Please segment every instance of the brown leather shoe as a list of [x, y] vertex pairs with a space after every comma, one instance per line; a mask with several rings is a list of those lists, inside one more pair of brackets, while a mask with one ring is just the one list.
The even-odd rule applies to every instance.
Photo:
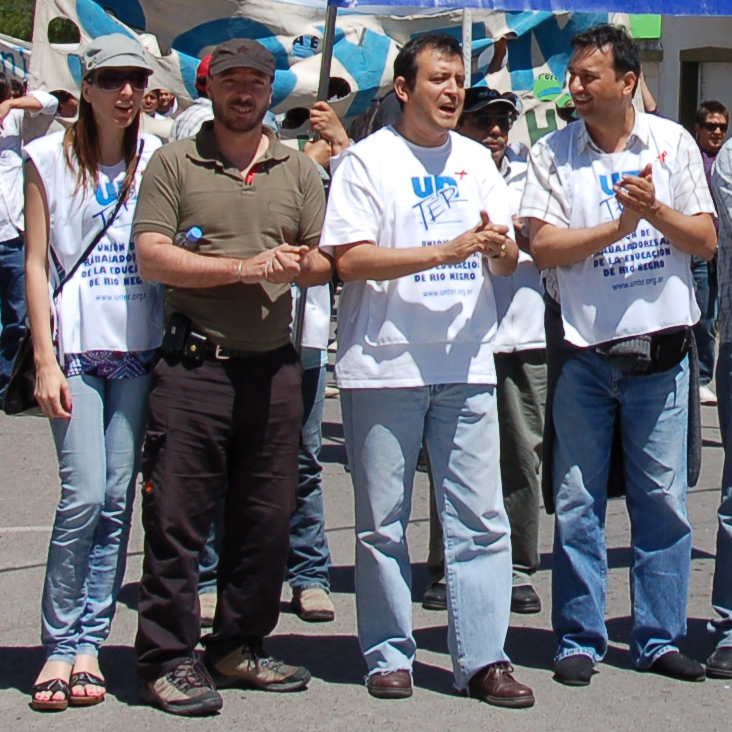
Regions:
[[512, 675], [513, 667], [507, 662], [499, 662], [488, 666], [474, 674], [468, 684], [467, 692], [470, 697], [475, 698], [495, 706], [513, 708], [523, 708], [532, 707], [535, 702], [534, 694], [531, 688], [516, 681]]
[[376, 672], [371, 674], [367, 683], [367, 689], [371, 696], [384, 699], [398, 699], [411, 697], [413, 692], [412, 686], [411, 675], [408, 670], [398, 670], [389, 672]]

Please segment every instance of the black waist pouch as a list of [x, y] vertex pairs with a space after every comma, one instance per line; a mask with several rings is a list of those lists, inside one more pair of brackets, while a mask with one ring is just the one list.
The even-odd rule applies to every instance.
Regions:
[[690, 328], [685, 328], [668, 333], [658, 333], [652, 336], [651, 351], [652, 361], [648, 373], [659, 373], [667, 371], [679, 365], [691, 350], [693, 334]]

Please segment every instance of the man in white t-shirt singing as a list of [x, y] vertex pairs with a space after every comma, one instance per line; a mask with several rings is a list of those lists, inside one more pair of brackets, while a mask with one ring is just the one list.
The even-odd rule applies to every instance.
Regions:
[[486, 148], [453, 132], [463, 107], [465, 78], [460, 45], [446, 34], [427, 34], [407, 43], [394, 62], [395, 90], [404, 111], [400, 120], [345, 151], [332, 183], [321, 247], [333, 247], [339, 273], [345, 284], [340, 302], [336, 380], [341, 390], [345, 439], [355, 492], [357, 547], [356, 591], [359, 639], [368, 667], [368, 691], [378, 698], [401, 698], [412, 694], [411, 671], [417, 647], [412, 632], [410, 572], [406, 535], [417, 456], [424, 436], [430, 456], [438, 505], [444, 529], [449, 616], [448, 641], [458, 690], [497, 706], [528, 707], [535, 702], [532, 690], [516, 681], [503, 647], [508, 624], [511, 593], [510, 531], [502, 499], [492, 342], [496, 327], [496, 307], [488, 273], [510, 275], [515, 269], [519, 252], [513, 239], [507, 189]]
[[[690, 135], [674, 122], [634, 110], [632, 100], [640, 73], [639, 49], [623, 29], [604, 24], [573, 37], [569, 87], [581, 121], [540, 140], [532, 150], [520, 215], [531, 220], [531, 253], [544, 273], [547, 291], [547, 339], [550, 381], [546, 420], [553, 425], [551, 454], [545, 453], [545, 473], [553, 483], [553, 499], [556, 512], [553, 575], [553, 625], [559, 641], [554, 678], [568, 685], [587, 685], [608, 647], [604, 619], [607, 567], [604, 527], [613, 438], [619, 426], [625, 488], [632, 529], [631, 579], [633, 626], [630, 652], [634, 667], [690, 681], [704, 680], [704, 667], [681, 654], [676, 645], [686, 631], [686, 606], [691, 553], [691, 530], [686, 513], [686, 494], [692, 470], [688, 470], [690, 371], [690, 327], [699, 319], [690, 267], [690, 255], [712, 258], [716, 244], [712, 204], [699, 151]], [[553, 342], [552, 314], [560, 334]]]

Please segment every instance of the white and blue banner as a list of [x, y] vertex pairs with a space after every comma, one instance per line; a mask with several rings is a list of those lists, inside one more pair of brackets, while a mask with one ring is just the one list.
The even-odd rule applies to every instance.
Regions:
[[0, 33], [0, 70], [10, 78], [14, 78], [24, 82], [28, 79], [31, 54], [31, 44], [21, 40], [13, 38], [4, 34]]
[[[150, 85], [169, 89], [185, 103], [195, 96], [194, 83], [198, 59], [224, 40], [236, 37], [256, 38], [274, 54], [277, 64], [272, 111], [280, 113], [296, 107], [310, 107], [316, 98], [327, 0], [78, 0], [37, 0], [30, 74], [32, 88], [78, 90], [81, 70], [73, 48], [48, 42], [48, 24], [56, 17], [71, 19], [79, 28], [82, 42], [115, 31], [137, 36], [150, 52], [155, 73]], [[560, 125], [554, 103], [562, 90], [572, 34], [610, 18], [608, 13], [505, 12], [478, 9], [472, 11], [473, 84], [487, 84], [502, 91], [515, 91], [521, 98], [525, 109], [514, 136], [528, 144]], [[366, 110], [372, 100], [391, 87], [393, 62], [400, 46], [413, 37], [429, 30], [441, 30], [461, 39], [462, 10], [420, 9], [413, 0], [409, 6], [391, 7], [382, 4], [374, 15], [375, 1], [371, 0], [365, 5], [339, 11], [331, 77], [339, 77], [342, 97], [332, 102], [339, 116], [348, 120]], [[495, 42], [506, 38], [504, 67], [486, 77]]]
[[671, 16], [732, 16], [732, 0], [526, 0], [365, 0], [363, 4], [353, 0], [329, 0], [329, 4], [344, 8], [358, 8], [363, 12], [367, 6], [369, 12], [381, 13], [387, 6], [390, 10], [404, 8], [413, 12], [416, 8], [441, 11], [467, 7], [480, 9], [519, 12], [533, 11], [556, 12], [608, 12], [630, 14], [657, 14]]

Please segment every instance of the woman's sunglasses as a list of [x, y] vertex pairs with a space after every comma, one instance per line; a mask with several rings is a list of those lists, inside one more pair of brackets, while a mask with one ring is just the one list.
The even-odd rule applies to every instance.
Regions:
[[701, 126], [707, 131], [711, 133], [715, 132], [719, 128], [722, 133], [727, 133], [728, 129], [728, 124], [726, 123], [705, 122]]
[[92, 84], [105, 91], [120, 91], [128, 82], [134, 91], [142, 91], [146, 88], [149, 75], [147, 71], [143, 70], [128, 71], [112, 70], [101, 70], [96, 72], [90, 80]]

